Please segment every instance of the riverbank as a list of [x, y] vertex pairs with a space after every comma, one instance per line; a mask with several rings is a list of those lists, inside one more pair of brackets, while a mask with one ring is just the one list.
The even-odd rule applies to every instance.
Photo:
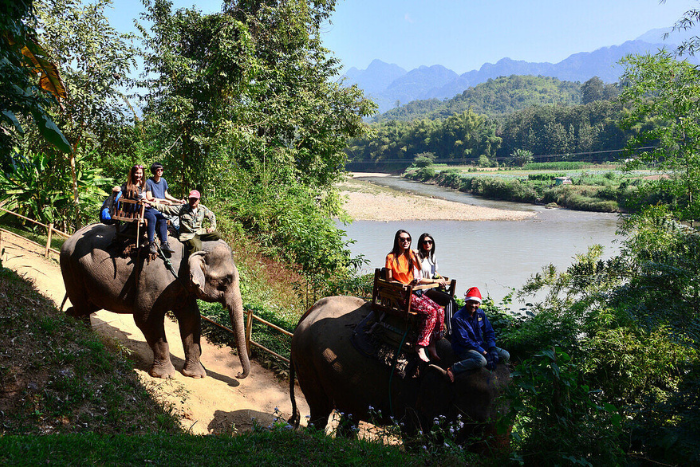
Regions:
[[496, 220], [513, 221], [524, 220], [535, 215], [531, 212], [505, 210], [476, 206], [429, 197], [414, 194], [376, 185], [368, 182], [351, 178], [340, 184], [341, 195], [346, 198], [345, 209], [354, 220], [389, 221], [416, 220], [447, 220], [470, 221], [492, 221]]

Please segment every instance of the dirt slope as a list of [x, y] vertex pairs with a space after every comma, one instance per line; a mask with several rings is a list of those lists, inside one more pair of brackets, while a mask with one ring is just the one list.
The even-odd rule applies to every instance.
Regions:
[[[272, 372], [251, 361], [251, 373], [246, 379], [238, 380], [234, 376], [241, 371], [239, 359], [232, 354], [230, 348], [213, 345], [203, 338], [201, 359], [209, 377], [199, 380], [186, 377], [178, 373], [172, 380], [163, 380], [150, 377], [147, 372], [152, 360], [152, 353], [131, 315], [120, 315], [103, 310], [90, 316], [93, 328], [102, 335], [118, 341], [120, 347], [127, 351], [135, 362], [134, 370], [145, 385], [159, 399], [171, 404], [175, 411], [182, 416], [181, 424], [194, 434], [208, 434], [251, 430], [254, 423], [267, 427], [273, 420], [276, 407], [285, 419], [290, 416], [291, 407], [287, 381], [279, 381]], [[18, 236], [2, 232], [0, 238], [3, 265], [32, 280], [39, 291], [60, 306], [66, 291], [56, 258], [48, 260], [43, 257], [43, 249]], [[181, 368], [184, 361], [184, 354], [176, 321], [166, 320], [166, 331], [174, 364], [177, 369]], [[295, 393], [303, 420], [309, 409], [297, 385]]]

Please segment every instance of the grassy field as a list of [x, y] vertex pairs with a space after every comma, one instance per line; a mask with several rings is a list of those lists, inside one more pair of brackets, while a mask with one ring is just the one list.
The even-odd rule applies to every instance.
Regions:
[[[472, 166], [453, 166], [433, 165], [425, 167], [408, 169], [404, 175], [411, 179], [440, 185], [492, 199], [541, 204], [551, 207], [563, 207], [579, 210], [602, 212], [623, 212], [629, 208], [629, 201], [647, 178], [660, 176], [659, 174], [648, 170], [625, 172], [620, 165], [606, 164], [598, 165], [576, 162], [560, 162], [556, 163], [531, 163], [522, 168], [476, 168]], [[557, 184], [556, 178], [568, 177], [568, 184]]]

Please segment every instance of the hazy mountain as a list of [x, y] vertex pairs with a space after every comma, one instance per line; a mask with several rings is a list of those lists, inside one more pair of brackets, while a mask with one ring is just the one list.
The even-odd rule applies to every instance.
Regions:
[[392, 82], [406, 74], [406, 70], [394, 64], [389, 64], [375, 59], [370, 64], [366, 70], [359, 70], [354, 67], [348, 70], [344, 76], [346, 79], [345, 84], [349, 86], [356, 83], [361, 88], [368, 94], [379, 94], [388, 88]]
[[[473, 70], [460, 75], [440, 65], [436, 65], [429, 67], [423, 66], [407, 72], [399, 66], [374, 60], [366, 70], [350, 69], [345, 75], [347, 84], [356, 84], [375, 100], [379, 106], [380, 113], [415, 100], [435, 98], [440, 99], [450, 98], [473, 86], [501, 76], [526, 75], [554, 77], [560, 80], [584, 82], [595, 76], [607, 83], [612, 83], [617, 81], [623, 70], [617, 63], [620, 59], [629, 54], [655, 53], [662, 48], [672, 49], [693, 34], [688, 31], [679, 31], [671, 32], [669, 28], [651, 30], [636, 39], [617, 45], [601, 48], [591, 52], [576, 53], [555, 64], [546, 62], [536, 63], [503, 58], [494, 64], [486, 63], [478, 70]], [[662, 37], [669, 31], [669, 36], [665, 41]]]

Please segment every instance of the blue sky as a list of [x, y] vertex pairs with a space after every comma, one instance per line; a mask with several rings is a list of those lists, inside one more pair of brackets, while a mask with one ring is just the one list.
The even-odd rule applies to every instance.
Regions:
[[[338, 56], [345, 67], [366, 68], [373, 59], [396, 64], [408, 70], [424, 65], [440, 64], [460, 74], [480, 67], [486, 62], [494, 63], [504, 57], [519, 60], [556, 63], [577, 52], [589, 52], [602, 47], [619, 44], [637, 37], [652, 29], [670, 27], [687, 10], [700, 7], [698, 0], [668, 0], [664, 3], [653, 0], [385, 0], [339, 0], [330, 24], [324, 27], [324, 44]], [[114, 0], [114, 9], [109, 15], [111, 24], [120, 31], [128, 31], [142, 8], [140, 0]], [[197, 8], [208, 13], [221, 11], [221, 0], [201, 0], [196, 2]], [[190, 0], [174, 0], [175, 7], [191, 7], [195, 2]]]

